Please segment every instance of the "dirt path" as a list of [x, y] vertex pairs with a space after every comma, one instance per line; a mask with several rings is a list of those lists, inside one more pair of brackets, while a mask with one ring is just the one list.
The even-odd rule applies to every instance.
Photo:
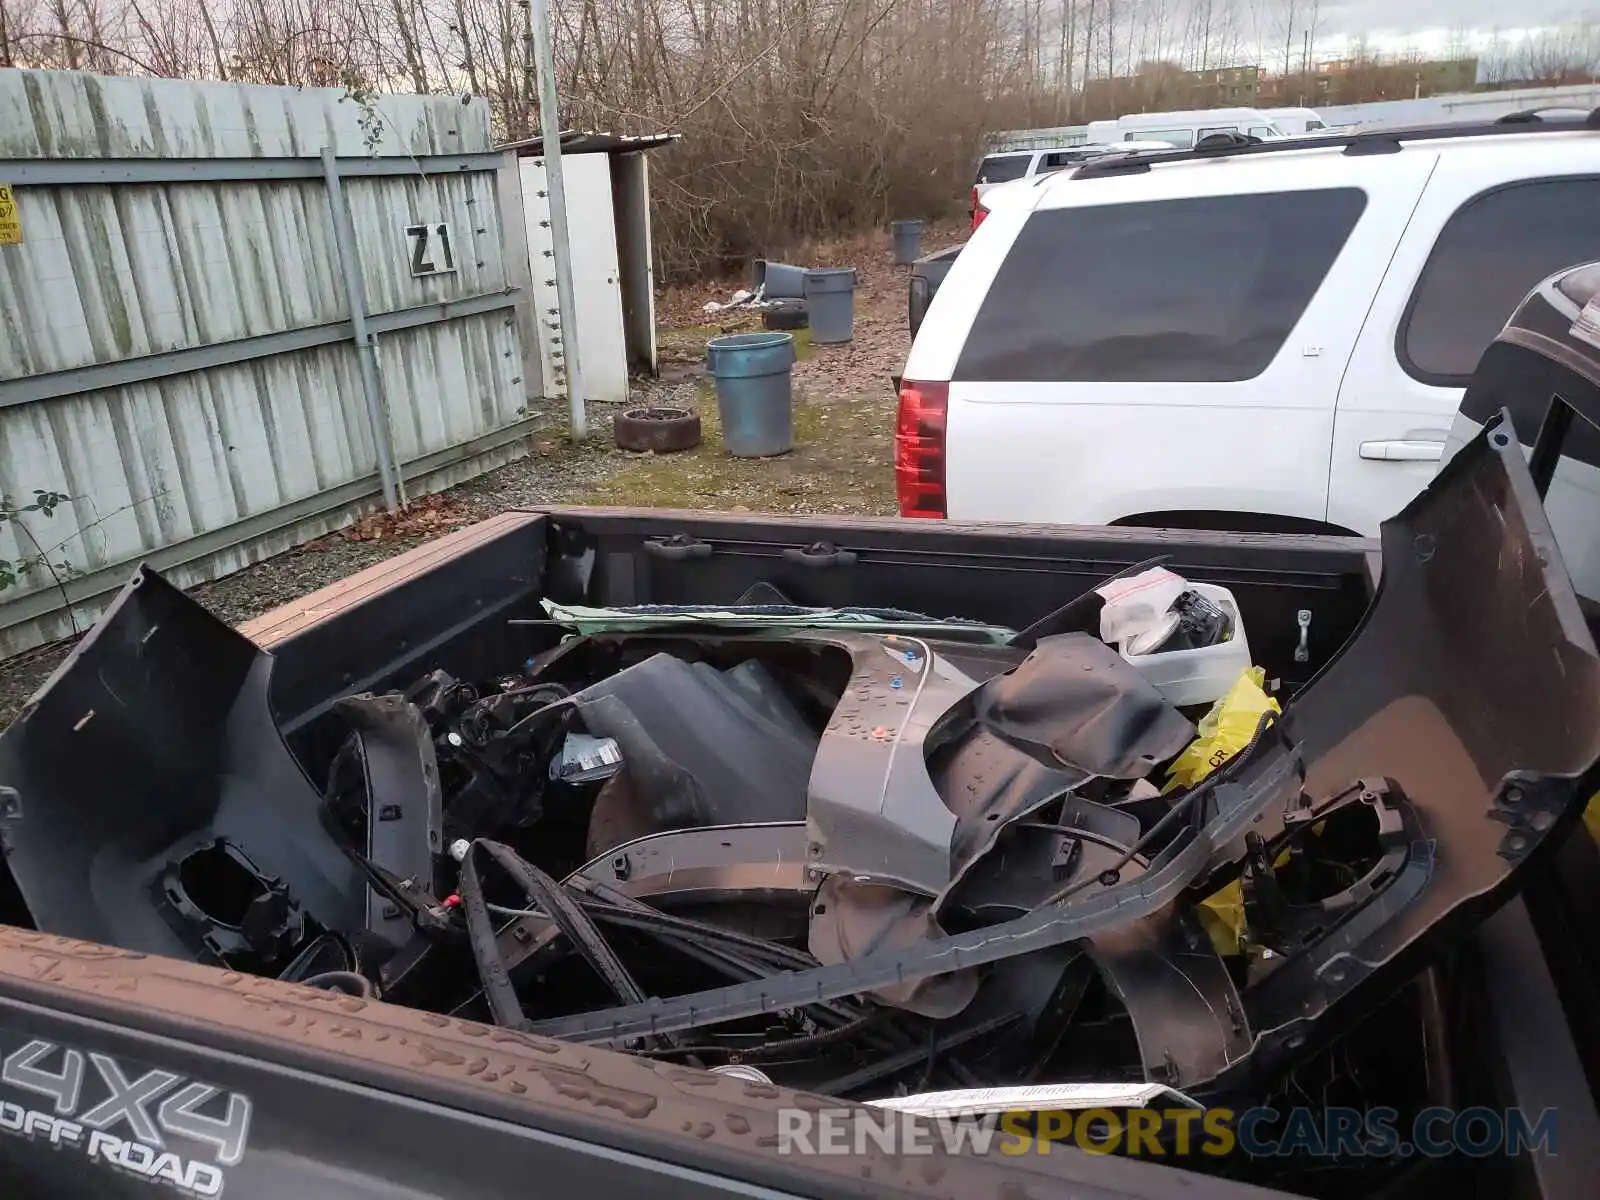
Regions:
[[[892, 464], [895, 399], [889, 377], [899, 373], [909, 347], [905, 318], [907, 268], [892, 266], [886, 232], [822, 245], [796, 260], [816, 265], [857, 267], [859, 277], [853, 342], [836, 346], [811, 346], [807, 337], [797, 339], [801, 358], [794, 369], [796, 449], [782, 458], [734, 459], [722, 450], [713, 389], [703, 373], [705, 340], [720, 333], [759, 327], [759, 322], [743, 319], [710, 325], [700, 307], [709, 299], [727, 300], [737, 281], [666, 292], [659, 298], [662, 379], [638, 382], [631, 403], [694, 406], [703, 415], [704, 439], [697, 449], [677, 455], [641, 456], [619, 451], [610, 440], [612, 409], [602, 406], [591, 411], [591, 438], [580, 446], [569, 442], [560, 401], [552, 403], [548, 427], [533, 436], [530, 456], [422, 501], [396, 518], [379, 515], [193, 590], [221, 618], [236, 624], [442, 534], [509, 508], [562, 504], [601, 504], [787, 513], [799, 512], [892, 515], [895, 510]], [[0, 726], [6, 724], [67, 653], [69, 643], [59, 643], [0, 663]], [[928, 231], [923, 247], [934, 250], [960, 239], [962, 230], [953, 225]]]

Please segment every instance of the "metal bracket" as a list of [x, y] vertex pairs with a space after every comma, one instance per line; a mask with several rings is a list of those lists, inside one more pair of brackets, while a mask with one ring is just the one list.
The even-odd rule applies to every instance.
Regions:
[[668, 537], [651, 539], [642, 543], [645, 552], [670, 561], [678, 561], [710, 557], [714, 551], [712, 545], [683, 532]]
[[[401, 696], [365, 694], [339, 699], [334, 710], [352, 725], [368, 794], [367, 858], [402, 879], [413, 880], [422, 891], [432, 892], [434, 856], [442, 852], [442, 801], [435, 750], [428, 725], [419, 708]], [[410, 939], [413, 924], [401, 907], [374, 889], [368, 888], [367, 927], [398, 947]]]
[[851, 566], [855, 564], [858, 556], [852, 551], [839, 549], [830, 542], [820, 541], [803, 548], [790, 547], [783, 550], [782, 555], [786, 561], [798, 563], [806, 567], [817, 568], [833, 566]]
[[[1382, 780], [1359, 782], [1329, 801], [1285, 815], [1283, 835], [1269, 843], [1253, 832], [1246, 835], [1247, 852], [1241, 881], [1244, 909], [1252, 940], [1282, 956], [1298, 954], [1371, 902], [1401, 877], [1410, 849], [1410, 835], [1414, 832], [1403, 819], [1399, 799]], [[1381, 852], [1362, 875], [1335, 894], [1309, 903], [1295, 903], [1285, 896], [1277, 878], [1277, 861], [1282, 851], [1335, 813], [1365, 805], [1378, 825], [1375, 840]]]
[[[723, 825], [653, 834], [616, 846], [578, 869], [567, 881], [609, 886], [632, 899], [652, 902], [687, 900], [701, 901], [734, 898], [755, 903], [764, 895], [809, 893], [815, 886], [806, 873], [806, 827], [801, 821], [742, 825]], [[496, 939], [508, 971], [514, 970], [560, 933], [548, 918], [522, 916], [503, 929]]]

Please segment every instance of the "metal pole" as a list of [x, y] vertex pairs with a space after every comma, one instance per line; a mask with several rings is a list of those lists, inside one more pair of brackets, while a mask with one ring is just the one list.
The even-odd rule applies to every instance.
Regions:
[[554, 62], [547, 0], [527, 0], [525, 40], [528, 70], [535, 75], [538, 88], [541, 129], [548, 187], [562, 351], [566, 374], [572, 439], [580, 442], [587, 437], [587, 424], [577, 331], [576, 308], [571, 263], [569, 230], [563, 174]]
[[364, 288], [359, 269], [353, 225], [343, 196], [336, 156], [332, 147], [324, 147], [321, 154], [335, 242], [349, 306], [353, 340], [356, 346], [363, 394], [375, 447], [385, 506], [390, 511], [396, 511], [405, 502], [381, 391], [374, 340], [368, 326]]

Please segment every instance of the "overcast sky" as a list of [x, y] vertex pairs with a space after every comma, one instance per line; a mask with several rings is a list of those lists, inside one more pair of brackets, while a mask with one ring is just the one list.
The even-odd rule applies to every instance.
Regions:
[[1423, 51], [1441, 51], [1450, 39], [1450, 29], [1467, 30], [1480, 49], [1498, 25], [1503, 37], [1515, 37], [1529, 27], [1553, 26], [1586, 19], [1600, 23], [1600, 2], [1576, 0], [1521, 0], [1512, 6], [1496, 0], [1324, 0], [1320, 6], [1318, 26], [1319, 57], [1325, 43], [1329, 52], [1336, 51], [1337, 43], [1366, 33], [1373, 45], [1389, 48], [1411, 43]]

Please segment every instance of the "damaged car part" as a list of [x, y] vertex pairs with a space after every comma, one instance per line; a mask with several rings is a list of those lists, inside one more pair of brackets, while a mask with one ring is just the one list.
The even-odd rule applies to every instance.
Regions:
[[498, 1023], [516, 1025], [523, 1021], [523, 1010], [494, 946], [494, 934], [480, 877], [477, 854], [481, 852], [513, 879], [532, 903], [539, 905], [620, 1000], [639, 1004], [645, 997], [625, 967], [588, 918], [555, 881], [499, 843], [482, 841], [473, 844], [462, 866], [460, 894], [475, 957], [483, 977], [485, 993]]
[[[733, 605], [638, 605], [621, 608], [596, 608], [543, 602], [550, 622], [572, 628], [582, 634], [662, 632], [749, 632], [788, 633], [803, 629], [823, 629], [930, 638], [937, 640], [981, 644], [1006, 644], [1014, 635], [1009, 629], [956, 617], [935, 618], [904, 610], [860, 607], [818, 608], [795, 605], [770, 585], [757, 585]], [[784, 557], [814, 566], [852, 563], [853, 553], [818, 544], [804, 551], [787, 550]], [[512, 623], [526, 626], [546, 623], [526, 620]]]
[[573, 878], [610, 883], [621, 893], [635, 898], [681, 902], [737, 899], [743, 902], [760, 902], [781, 896], [799, 896], [815, 889], [814, 876], [807, 870], [805, 827], [800, 821], [709, 826], [661, 833], [619, 845], [578, 870]]
[[1123, 779], [1144, 778], [1156, 765], [1177, 755], [1194, 737], [1194, 726], [1162, 698], [1158, 690], [1106, 644], [1084, 634], [1068, 634], [1042, 639], [1017, 668], [989, 682], [974, 698], [975, 718], [1002, 738], [1029, 751], [1052, 765], [1073, 768], [1092, 775]]
[[579, 718], [589, 734], [615, 739], [627, 768], [608, 785], [609, 796], [596, 805], [590, 826], [589, 849], [594, 855], [633, 837], [666, 829], [804, 819], [807, 781], [818, 738], [759, 661], [752, 659], [725, 670], [660, 652], [580, 691], [572, 700]]
[[[1284, 964], [1348, 920], [1359, 919], [1361, 910], [1382, 891], [1393, 889], [1385, 899], [1389, 905], [1410, 903], [1426, 884], [1434, 866], [1425, 829], [1410, 805], [1383, 783], [1360, 782], [1321, 805], [1285, 817], [1283, 834], [1270, 843], [1257, 833], [1247, 834], [1242, 889], [1247, 925], [1253, 943], [1279, 956], [1265, 964], [1269, 969]], [[1354, 816], [1372, 824], [1360, 840], [1372, 847], [1358, 877], [1341, 879], [1339, 889], [1323, 896], [1314, 875], [1336, 869], [1352, 877], [1357, 874], [1347, 855], [1313, 851], [1303, 843], [1333, 841], [1341, 818]]]
[[[363, 925], [365, 890], [360, 872], [327, 833], [319, 816], [320, 798], [285, 745], [272, 717], [268, 694], [272, 658], [152, 571], [141, 568], [0, 741], [0, 777], [18, 793], [20, 816], [3, 824], [8, 866], [38, 928], [148, 953], [190, 958], [194, 943], [165, 917], [156, 880], [196, 851], [221, 841], [242, 851], [260, 875], [280, 882], [287, 900], [320, 929], [351, 930]], [[188, 893], [201, 912], [215, 905], [197, 887]]]
[[[1047, 639], [1024, 657], [1013, 651], [967, 652], [959, 658], [921, 639], [854, 637], [833, 642], [852, 655], [850, 684], [824, 735], [812, 768], [808, 812], [817, 867], [894, 885], [932, 897], [943, 893], [992, 835], [1003, 814], [989, 807], [964, 820], [932, 785], [926, 760], [938, 745], [987, 731], [1068, 775], [1058, 780], [1062, 791], [1097, 774], [1136, 778], [1179, 751], [1193, 735], [1193, 727], [1111, 649], [1086, 637], [1071, 634]], [[1048, 798], [1044, 793], [999, 789], [998, 795], [1015, 795], [1023, 808]], [[875, 793], [860, 783], [881, 778]]]
[[[1099, 776], [1137, 778], [1176, 753], [1192, 738], [1193, 726], [1113, 650], [1083, 634], [1066, 634], [1044, 639], [1025, 656], [1012, 649], [968, 650], [954, 658], [940, 644], [898, 637], [834, 642], [851, 653], [852, 671], [845, 697], [834, 712], [813, 764], [808, 815], [813, 865], [829, 879], [813, 911], [809, 948], [824, 963], [841, 963], [871, 951], [889, 952], [943, 934], [938, 915], [946, 894], [989, 849], [1003, 826]], [[966, 973], [906, 980], [873, 993], [887, 1002], [930, 1017], [953, 1017], [976, 995], [977, 977]], [[877, 798], [861, 781], [882, 779]]]
[[195, 849], [162, 869], [152, 885], [158, 907], [172, 929], [200, 957], [235, 969], [268, 974], [287, 959], [306, 938], [306, 918], [282, 881], [264, 874], [239, 847], [222, 838]]
[[[866, 993], [905, 982], [980, 966], [1089, 937], [1100, 930], [1159, 911], [1204, 874], [1213, 846], [1203, 831], [1177, 844], [1140, 879], [1121, 883], [1080, 899], [1069, 909], [1050, 908], [977, 931], [928, 940], [901, 952], [880, 953], [808, 972], [630, 1006], [538, 1022], [528, 1027], [529, 1032], [576, 1041], [603, 1041], [714, 1024], [796, 1004]], [[1199, 786], [1207, 792], [1239, 788], [1240, 796], [1229, 804], [1229, 812], [1258, 811], [1299, 791], [1298, 766], [1288, 754], [1273, 755], [1248, 785], [1232, 782], [1224, 771]]]
[[[236, 845], [300, 907], [310, 959], [287, 931], [251, 969], [360, 993], [369, 977], [397, 1002], [697, 1063], [757, 1057], [779, 1082], [885, 1090], [1070, 1078], [1152, 1079], [1201, 1094], [1261, 1094], [1301, 1068], [1309, 1047], [1350, 1027], [1329, 1014], [1360, 1012], [1404, 987], [1409, 971], [1518, 885], [1539, 845], [1567, 829], [1596, 757], [1594, 648], [1566, 621], [1560, 561], [1547, 551], [1519, 459], [1490, 432], [1387, 531], [1383, 587], [1359, 637], [1237, 755], [1192, 790], [1162, 794], [1147, 778], [1193, 736], [1189, 724], [1081, 629], [1056, 628], [1030, 648], [830, 629], [609, 631], [553, 644], [519, 632], [504, 656], [441, 656], [465, 681], [438, 669], [389, 700], [407, 724], [404, 771], [379, 785], [365, 737], [350, 738], [319, 831], [351, 875], [351, 910], [331, 925], [308, 891], [235, 831], [203, 829], [173, 844], [156, 819], [140, 826], [165, 853], [146, 882], [217, 842]], [[460, 859], [430, 849], [426, 865], [369, 839], [368, 820], [391, 796], [423, 797], [424, 740], [436, 755], [444, 843], [461, 834]], [[611, 779], [564, 778], [553, 765], [571, 737], [616, 738]], [[405, 936], [368, 961], [361, 912], [369, 888], [395, 906]], [[1239, 895], [1240, 949], [1218, 952], [1197, 919], [1222, 888]], [[26, 722], [1, 747], [8, 767], [28, 753]], [[920, 678], [950, 685], [915, 718]], [[336, 712], [317, 727], [318, 755], [337, 747]], [[235, 769], [226, 746], [208, 749], [211, 776]], [[13, 834], [40, 809], [22, 786]], [[1524, 711], [1483, 715], [1514, 687]], [[786, 755], [777, 788], [762, 772], [777, 747]], [[66, 741], [67, 712], [54, 711], [50, 732]], [[749, 824], [768, 804], [785, 819]]]
[[[603, 885], [626, 899], [672, 904], [734, 900], [744, 905], [765, 903], [788, 895], [801, 906], [816, 887], [805, 861], [805, 825], [795, 822], [668, 831], [623, 844], [581, 867], [565, 884], [594, 894]], [[508, 971], [516, 971], [527, 960], [547, 949], [560, 930], [549, 920], [520, 915], [496, 933], [496, 943]], [[787, 967], [814, 965], [804, 956], [796, 955], [787, 962]]]
[[[377, 696], [365, 694], [337, 700], [333, 711], [353, 727], [351, 742], [363, 782], [367, 858], [398, 876], [415, 880], [424, 891], [434, 891], [434, 860], [442, 851], [442, 804], [437, 760], [430, 730], [421, 710], [403, 696]], [[367, 928], [397, 947], [411, 936], [411, 923], [400, 907], [374, 889], [368, 889]]]
[[503, 835], [536, 822], [542, 813], [547, 783], [535, 773], [563, 738], [570, 715], [567, 689], [549, 682], [533, 683], [513, 676], [481, 694], [479, 689], [436, 671], [411, 689], [405, 697], [417, 703], [428, 720], [440, 769], [440, 789], [452, 797], [444, 821], [444, 843], [486, 835]]
[[[480, 936], [480, 911], [548, 926], [533, 953], [551, 948], [553, 938], [565, 938], [615, 990], [631, 986], [621, 962], [613, 958], [599, 927], [642, 934], [660, 946], [703, 964], [724, 978], [747, 979], [814, 967], [816, 960], [783, 946], [721, 927], [664, 913], [602, 884], [576, 878], [558, 886], [503, 847], [487, 847], [501, 866], [516, 877], [531, 876], [536, 883], [530, 890], [542, 907], [533, 911], [482, 903], [477, 876], [464, 883], [462, 899], [473, 933], [473, 950], [487, 991], [494, 981], [510, 981], [511, 971], [493, 941]], [[667, 1035], [652, 1052], [642, 1038], [629, 1047], [637, 1051], [690, 1056], [723, 1056], [774, 1059], [844, 1048], [863, 1038], [874, 1038], [890, 1051], [902, 1043], [892, 1022], [869, 1006], [842, 999], [773, 1013], [762, 1030], [718, 1031], [691, 1042]], [[496, 1016], [519, 1004], [514, 987], [501, 987], [499, 997], [488, 996]]]
[[[1361, 905], [1373, 927], [1339, 923], [1242, 994], [1248, 1053], [1190, 1078], [1181, 1069], [1163, 1082], [1195, 1087], [1267, 1065], [1304, 1045], [1317, 1018], [1360, 986], [1398, 979], [1424, 949], [1458, 931], [1502, 899], [1536, 848], [1579, 811], [1600, 755], [1600, 667], [1515, 440], [1496, 423], [1451, 463], [1428, 489], [1384, 528], [1385, 569], [1378, 595], [1357, 638], [1288, 705], [1283, 722], [1200, 786], [1196, 820], [1153, 857], [1144, 874], [1018, 919], [799, 974], [534, 1023], [538, 1033], [596, 1041], [707, 1025], [790, 1004], [862, 993], [1095, 936], [1124, 922], [1152, 918], [1188, 891], [1204, 896], [1239, 871], [1246, 854], [1245, 837], [1261, 818], [1269, 831], [1306, 809], [1305, 797], [1336, 797], [1361, 778], [1385, 777], [1419, 812], [1440, 846], [1425, 887], [1407, 904], [1389, 881]], [[1513, 679], [1526, 702], [1513, 719], [1486, 720], [1483, 697], [1502, 694]], [[1526, 629], [1529, 639], [1505, 637], [1506, 629]], [[1140, 1038], [1159, 1044], [1159, 1030]]]

